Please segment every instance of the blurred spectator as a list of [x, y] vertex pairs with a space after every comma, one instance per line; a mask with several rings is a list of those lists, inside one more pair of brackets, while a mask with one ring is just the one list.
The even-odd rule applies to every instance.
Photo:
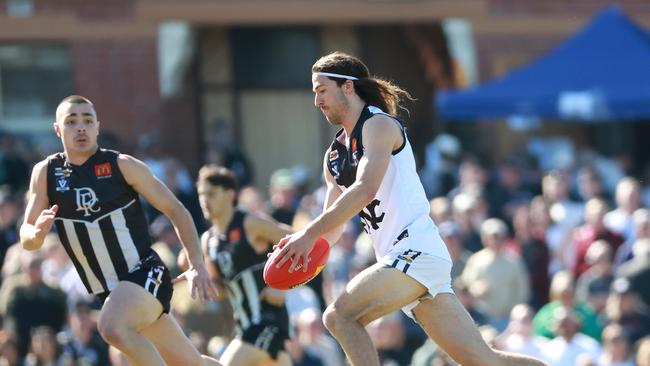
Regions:
[[33, 329], [31, 339], [30, 351], [26, 358], [24, 365], [27, 366], [64, 366], [69, 365], [72, 363], [63, 355], [61, 347], [57, 342], [55, 335], [52, 328], [45, 326], [40, 326]]
[[541, 358], [541, 350], [548, 339], [533, 334], [533, 326], [532, 324], [535, 313], [532, 307], [527, 304], [519, 304], [512, 308], [508, 325], [505, 331], [496, 338], [495, 343], [497, 348], [505, 351], [518, 353], [528, 355], [537, 358]]
[[522, 203], [529, 202], [533, 195], [530, 187], [525, 186], [522, 175], [523, 166], [516, 159], [509, 159], [498, 164], [496, 171], [496, 184], [490, 190], [489, 194], [485, 194], [488, 200], [490, 211], [490, 215], [505, 220], [509, 220], [513, 217], [515, 208]]
[[597, 362], [597, 366], [634, 366], [633, 356], [630, 342], [623, 328], [618, 324], [609, 324], [603, 331], [602, 337], [603, 351]]
[[453, 217], [451, 203], [448, 197], [444, 196], [434, 198], [430, 200], [430, 216], [436, 225], [440, 225], [448, 221], [452, 221]]
[[461, 240], [458, 228], [453, 222], [445, 222], [437, 226], [441, 237], [446, 245], [453, 263], [451, 274], [452, 281], [461, 275], [472, 253], [464, 248], [463, 243]]
[[18, 346], [17, 341], [6, 332], [4, 331], [0, 331], [0, 366], [21, 366], [21, 360], [18, 351]]
[[432, 142], [427, 145], [425, 152], [425, 162], [419, 174], [428, 199], [438, 196], [445, 195], [456, 186], [456, 179], [458, 167], [457, 161], [461, 151], [460, 141], [455, 136], [448, 134], [440, 134]]
[[528, 276], [521, 258], [505, 252], [503, 248], [507, 235], [507, 228], [504, 222], [494, 217], [485, 221], [481, 226], [481, 239], [485, 248], [474, 254], [469, 258], [461, 277], [464, 283], [469, 286], [469, 291], [477, 300], [477, 308], [484, 312], [489, 318], [489, 323], [495, 327], [498, 331], [502, 331], [506, 327], [510, 310], [515, 304], [529, 301], [530, 291]]
[[289, 354], [292, 360], [293, 366], [325, 366], [323, 362], [319, 358], [303, 348], [297, 338], [291, 338], [285, 341], [285, 349]]
[[585, 224], [575, 230], [573, 235], [574, 247], [574, 257], [572, 271], [576, 278], [585, 272], [590, 266], [585, 259], [586, 254], [592, 243], [598, 240], [602, 240], [611, 247], [613, 253], [624, 243], [624, 238], [620, 235], [606, 228], [603, 220], [608, 210], [607, 202], [599, 198], [593, 198], [585, 204]]
[[545, 200], [549, 207], [549, 212], [552, 222], [548, 229], [546, 239], [548, 245], [551, 251], [552, 256], [550, 267], [550, 272], [554, 273], [561, 269], [567, 268], [571, 268], [573, 257], [573, 248], [571, 245], [571, 231], [581, 223], [583, 218], [583, 209], [582, 205], [569, 199], [569, 181], [567, 175], [560, 171], [551, 171], [544, 176], [542, 180], [542, 193]]
[[160, 215], [154, 219], [150, 225], [150, 231], [155, 244], [152, 244], [152, 248], [160, 257], [169, 270], [171, 278], [174, 278], [182, 272], [178, 267], [177, 262], [178, 255], [182, 249], [182, 245], [170, 220], [166, 215]]
[[613, 272], [613, 263], [612, 259], [613, 253], [611, 246], [605, 240], [598, 240], [591, 244], [585, 256], [585, 262], [590, 266], [578, 279], [576, 283], [576, 300], [590, 304], [596, 313], [599, 314], [604, 310], [612, 283], [614, 279]]
[[368, 324], [367, 329], [374, 345], [378, 352], [381, 365], [392, 366], [409, 365], [413, 350], [409, 350], [405, 348], [405, 330], [399, 312], [393, 312], [382, 317]]
[[553, 319], [553, 329], [557, 336], [548, 342], [542, 349], [542, 359], [550, 364], [554, 366], [576, 366], [578, 358], [583, 354], [587, 354], [591, 360], [599, 359], [601, 348], [597, 341], [592, 338], [580, 333], [582, 319], [579, 313], [572, 308], [559, 307], [554, 310]]
[[637, 239], [650, 239], [650, 210], [643, 208], [639, 208], [634, 213], [632, 218], [634, 227], [634, 239], [630, 239], [625, 241], [624, 245], [620, 246], [616, 253], [615, 260], [616, 267], [633, 257], [633, 246]]
[[21, 201], [11, 193], [8, 186], [2, 186], [0, 189], [0, 266], [3, 262], [8, 248], [18, 241], [18, 221], [22, 211]]
[[610, 322], [615, 322], [621, 325], [630, 339], [630, 342], [634, 343], [641, 338], [650, 334], [650, 312], [648, 306], [640, 299], [639, 294], [632, 289], [628, 280], [624, 278], [619, 278], [614, 281], [610, 295], [607, 302], [606, 311], [607, 316]]
[[19, 150], [17, 144], [21, 144], [20, 143], [15, 136], [3, 132], [0, 136], [0, 185], [8, 185], [10, 192], [14, 193], [26, 189], [29, 181], [29, 174], [30, 172], [28, 162], [19, 154]]
[[484, 313], [477, 309], [475, 305], [476, 301], [474, 297], [469, 291], [468, 285], [465, 284], [459, 276], [452, 283], [453, 290], [457, 297], [459, 301], [467, 311], [473, 320], [478, 326], [485, 325], [488, 323], [488, 318]]
[[477, 230], [478, 225], [482, 222], [482, 218], [477, 218], [479, 206], [477, 197], [466, 193], [460, 193], [452, 201], [453, 220], [458, 225], [459, 235], [463, 243], [464, 248], [474, 253], [482, 249], [482, 245], [480, 236]]
[[487, 182], [487, 175], [485, 170], [479, 161], [479, 160], [474, 157], [465, 157], [461, 163], [459, 169], [459, 173], [458, 186], [451, 190], [448, 195], [452, 201], [458, 194], [473, 192], [482, 192], [485, 190]]
[[255, 188], [251, 186], [247, 186], [240, 189], [239, 194], [238, 201], [238, 205], [251, 213], [260, 217], [268, 217], [269, 215], [266, 211], [264, 201], [260, 192]]
[[109, 350], [110, 365], [113, 366], [132, 366], [129, 362], [124, 354], [114, 347], [110, 347]]
[[616, 193], [615, 198], [617, 207], [605, 215], [604, 220], [605, 226], [609, 229], [623, 236], [627, 240], [634, 240], [634, 225], [632, 216], [634, 212], [642, 206], [641, 201], [641, 187], [638, 181], [631, 177], [625, 177], [619, 181], [616, 187]]
[[296, 327], [297, 333], [296, 337], [303, 349], [320, 360], [324, 366], [339, 366], [344, 364], [344, 356], [338, 344], [329, 334], [326, 330], [322, 322], [322, 313], [315, 309], [309, 308], [301, 312], [296, 319]]
[[602, 328], [595, 312], [589, 305], [576, 299], [575, 294], [575, 285], [572, 275], [567, 271], [561, 271], [555, 274], [551, 282], [550, 293], [550, 298], [551, 302], [545, 305], [538, 311], [533, 320], [534, 334], [553, 339], [556, 335], [553, 328], [556, 312], [558, 308], [567, 309], [574, 311], [580, 316], [581, 322], [580, 332], [593, 338], [599, 341]]
[[639, 342], [637, 353], [635, 358], [636, 360], [636, 366], [650, 366], [650, 336], [647, 336], [642, 339]]
[[207, 224], [203, 216], [200, 206], [196, 189], [192, 182], [186, 167], [181, 162], [174, 158], [168, 158], [164, 160], [163, 181], [176, 197], [190, 213], [198, 232], [204, 232], [207, 228]]
[[54, 233], [50, 233], [46, 235], [43, 243], [42, 250], [45, 254], [45, 258], [42, 265], [43, 281], [50, 287], [60, 288], [62, 280], [69, 271], [74, 269], [73, 265], [62, 244], [58, 236]]
[[618, 269], [615, 276], [627, 279], [633, 291], [637, 292], [646, 306], [650, 306], [650, 238], [636, 239], [633, 249], [633, 253], [634, 257], [630, 260], [622, 264]]
[[16, 335], [18, 343], [19, 353], [22, 357], [27, 354], [31, 329], [39, 326], [49, 326], [56, 332], [61, 331], [65, 322], [67, 310], [66, 295], [63, 291], [50, 287], [43, 282], [41, 267], [43, 260], [39, 253], [25, 251], [21, 259], [23, 275], [17, 278], [17, 283], [7, 295], [6, 308], [5, 329]]
[[241, 149], [239, 145], [230, 143], [225, 144], [221, 144], [222, 148], [219, 150], [211, 148], [206, 152], [206, 164], [213, 164], [225, 167], [232, 171], [241, 187], [251, 184], [253, 176], [252, 166], [246, 154]]
[[514, 212], [513, 223], [514, 235], [506, 244], [507, 248], [512, 250], [521, 257], [526, 268], [530, 282], [531, 294], [529, 303], [537, 310], [544, 304], [548, 302], [548, 294], [550, 283], [550, 279], [548, 273], [550, 258], [550, 253], [548, 247], [545, 242], [543, 232], [537, 230], [533, 218], [533, 214], [528, 205], [520, 205]]
[[597, 169], [591, 165], [587, 165], [578, 170], [576, 182], [577, 184], [577, 197], [581, 202], [585, 203], [591, 199], [595, 198], [599, 198], [606, 202], [609, 206], [612, 202], [611, 196], [604, 187]]
[[91, 309], [91, 304], [83, 301], [79, 301], [70, 308], [69, 327], [60, 338], [63, 344], [63, 353], [67, 359], [72, 361], [74, 365], [87, 366], [100, 366], [107, 365], [109, 356], [108, 345], [101, 337], [97, 330], [95, 311]]
[[270, 197], [268, 212], [269, 210], [271, 217], [277, 221], [288, 225], [292, 225], [293, 219], [296, 212], [296, 206], [297, 194], [296, 187], [293, 175], [289, 169], [280, 169], [271, 174], [269, 191]]
[[345, 289], [345, 287], [351, 278], [349, 275], [356, 259], [355, 242], [359, 231], [353, 221], [350, 221], [345, 224], [344, 229], [339, 240], [336, 245], [331, 248], [330, 254], [327, 265], [325, 268], [325, 273], [331, 281], [331, 291], [330, 295], [332, 299], [338, 297]]

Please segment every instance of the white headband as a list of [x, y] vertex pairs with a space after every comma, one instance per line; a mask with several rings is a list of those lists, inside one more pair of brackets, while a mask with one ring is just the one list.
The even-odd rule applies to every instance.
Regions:
[[333, 73], [323, 72], [314, 72], [313, 75], [320, 76], [326, 76], [331, 77], [344, 79], [351, 80], [359, 80], [359, 78], [352, 76], [345, 75]]

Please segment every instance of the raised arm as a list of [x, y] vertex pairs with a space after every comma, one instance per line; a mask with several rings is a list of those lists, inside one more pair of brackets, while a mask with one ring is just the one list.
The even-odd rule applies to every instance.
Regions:
[[20, 241], [24, 249], [29, 250], [34, 250], [39, 249], [42, 245], [45, 237], [51, 229], [58, 207], [56, 204], [49, 208], [49, 200], [47, 192], [47, 159], [35, 165], [32, 172], [23, 224], [20, 229]]
[[189, 212], [166, 186], [157, 178], [153, 174], [143, 162], [128, 155], [120, 154], [118, 161], [118, 165], [127, 182], [155, 208], [169, 217], [184, 248], [190, 267], [184, 274], [186, 279], [190, 281], [190, 287], [193, 298], [197, 295], [204, 300], [211, 299], [216, 296], [216, 292], [206, 268], [199, 243], [198, 235], [191, 216]]

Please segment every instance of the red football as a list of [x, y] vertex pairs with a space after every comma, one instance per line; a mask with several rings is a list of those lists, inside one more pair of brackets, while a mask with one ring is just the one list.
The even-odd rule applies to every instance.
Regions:
[[327, 240], [321, 237], [317, 239], [311, 251], [308, 256], [308, 264], [307, 272], [302, 271], [302, 262], [298, 264], [292, 273], [287, 272], [292, 262], [290, 260], [286, 261], [281, 268], [276, 268], [277, 255], [281, 249], [276, 250], [267, 261], [264, 268], [263, 277], [265, 282], [269, 287], [280, 290], [285, 290], [297, 287], [308, 282], [321, 272], [328, 260], [330, 250], [330, 246]]

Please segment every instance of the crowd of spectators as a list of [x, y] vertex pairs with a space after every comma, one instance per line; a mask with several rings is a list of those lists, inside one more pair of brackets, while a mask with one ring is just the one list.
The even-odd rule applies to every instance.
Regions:
[[[487, 342], [496, 348], [539, 357], [552, 366], [650, 366], [650, 187], [620, 164], [591, 152], [553, 161], [539, 146], [491, 165], [463, 150], [459, 141], [450, 135], [441, 135], [430, 145], [420, 174], [431, 206], [431, 215], [453, 259], [452, 284], [459, 299], [476, 322]], [[99, 303], [87, 294], [56, 235], [49, 235], [41, 251], [26, 252], [16, 243], [30, 167], [40, 158], [20, 140], [6, 134], [0, 137], [0, 320], [0, 365], [128, 365], [128, 361], [102, 340], [95, 328]], [[342, 291], [350, 278], [375, 261], [372, 245], [358, 220], [349, 221], [323, 272], [315, 281], [287, 293], [287, 304], [295, 334], [285, 347], [297, 366], [345, 366], [344, 353], [323, 326], [321, 316], [326, 305]], [[298, 166], [278, 169], [268, 180], [268, 191], [248, 185], [241, 190], [239, 204], [254, 212], [300, 228], [321, 212], [325, 192], [318, 179], [319, 167]], [[368, 330], [384, 365], [454, 365], [453, 361], [400, 311], [369, 323]], [[179, 283], [172, 302], [173, 312], [201, 352], [219, 356], [234, 332], [229, 304], [225, 299], [203, 304], [192, 301]], [[198, 205], [192, 173], [178, 161], [147, 146], [139, 155], [191, 211], [199, 231], [207, 229]], [[179, 274], [175, 259], [181, 247], [170, 222], [152, 209], [148, 210], [154, 247], [173, 274]], [[254, 177], [240, 151], [237, 158], [223, 158], [233, 154], [215, 154], [214, 162], [233, 165], [245, 182]]]

